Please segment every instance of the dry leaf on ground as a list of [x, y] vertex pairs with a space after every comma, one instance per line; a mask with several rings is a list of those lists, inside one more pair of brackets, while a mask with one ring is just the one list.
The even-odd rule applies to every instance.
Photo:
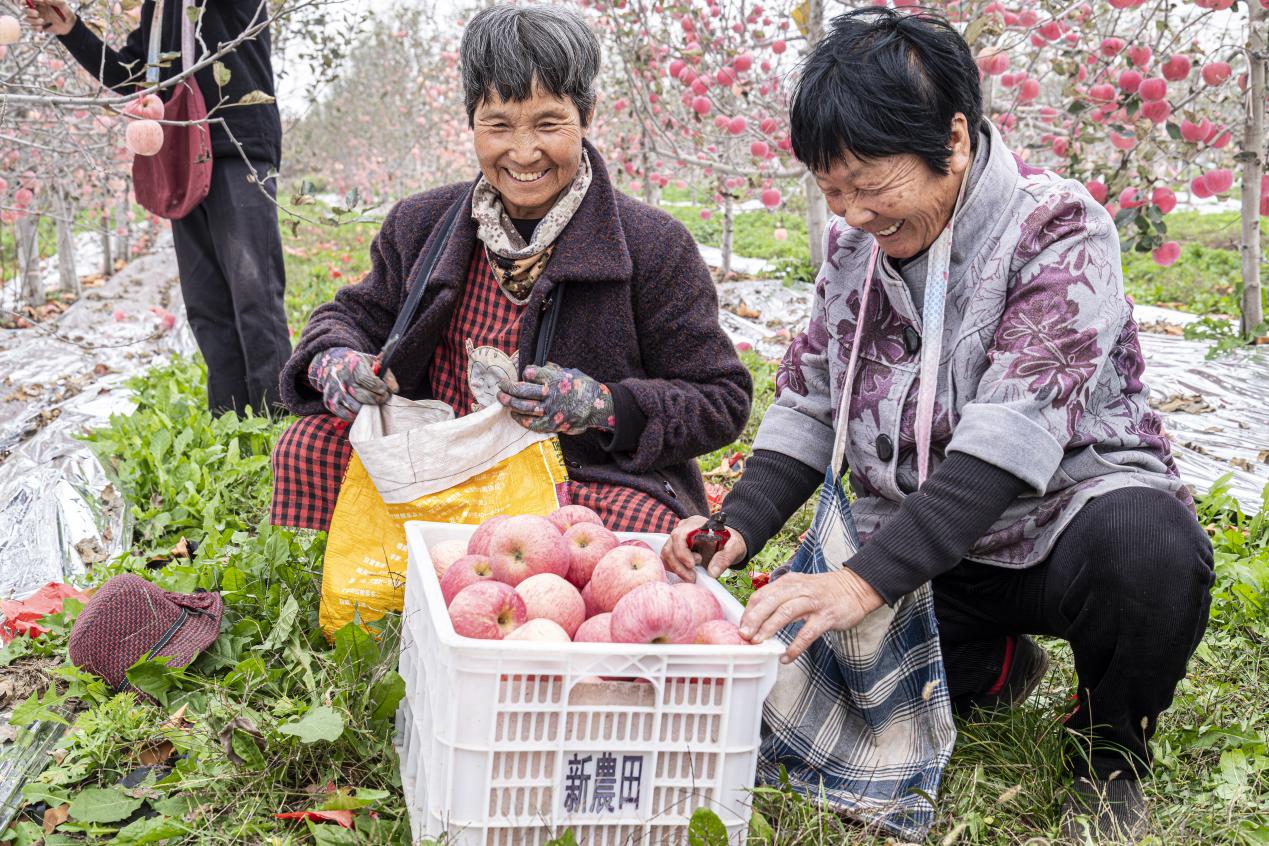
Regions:
[[1176, 394], [1158, 402], [1152, 400], [1150, 404], [1152, 408], [1167, 413], [1180, 412], [1198, 414], [1215, 412], [1215, 408], [1208, 403], [1204, 398], [1196, 394]]
[[62, 804], [55, 807], [50, 807], [45, 810], [43, 817], [43, 832], [50, 835], [57, 827], [68, 819], [69, 811], [69, 804]]

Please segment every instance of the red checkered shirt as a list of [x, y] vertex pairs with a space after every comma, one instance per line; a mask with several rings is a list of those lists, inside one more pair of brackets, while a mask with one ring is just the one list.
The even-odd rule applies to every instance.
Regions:
[[[327, 528], [351, 453], [345, 429], [334, 415], [320, 414], [300, 418], [281, 435], [273, 454], [274, 486], [270, 517], [273, 524], [323, 530]], [[481, 247], [476, 249], [469, 265], [463, 299], [436, 348], [428, 370], [434, 398], [452, 406], [460, 417], [471, 411], [473, 397], [468, 383], [466, 342], [469, 338], [475, 347], [492, 346], [511, 354], [518, 348], [519, 321], [523, 306], [514, 305], [501, 291]], [[593, 508], [613, 531], [670, 532], [680, 519], [668, 507], [645, 493], [619, 485], [571, 481], [568, 486], [569, 502]]]

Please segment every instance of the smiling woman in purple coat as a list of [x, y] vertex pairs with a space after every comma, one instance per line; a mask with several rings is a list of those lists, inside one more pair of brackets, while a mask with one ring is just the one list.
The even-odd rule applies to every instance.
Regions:
[[[951, 706], [960, 713], [1019, 705], [1044, 676], [1048, 656], [1029, 634], [1069, 640], [1078, 680], [1078, 703], [1065, 726], [1083, 740], [1073, 757], [1075, 781], [1063, 813], [1069, 834], [1088, 824], [1100, 836], [1141, 832], [1149, 819], [1138, 781], [1150, 768], [1149, 740], [1206, 626], [1213, 556], [1148, 398], [1132, 305], [1124, 294], [1117, 230], [1108, 212], [1076, 181], [1023, 163], [983, 115], [978, 71], [967, 43], [947, 22], [929, 14], [863, 9], [841, 16], [804, 63], [791, 102], [792, 151], [813, 173], [832, 211], [810, 324], [789, 346], [777, 376], [778, 398], [761, 423], [750, 462], [724, 505], [734, 535], [710, 564], [716, 573], [757, 553], [824, 480], [837, 433], [845, 432], [844, 455], [862, 549], [833, 572], [784, 574], [754, 595], [741, 630], [764, 639], [796, 620], [805, 622], [788, 652], [793, 659], [825, 632], [850, 630], [871, 612], [930, 583]], [[695, 561], [684, 540], [703, 520], [691, 517], [676, 530], [664, 556], [669, 567], [685, 574]]]

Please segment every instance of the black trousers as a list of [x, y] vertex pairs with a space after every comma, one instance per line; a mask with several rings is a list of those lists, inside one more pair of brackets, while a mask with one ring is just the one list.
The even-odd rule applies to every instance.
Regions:
[[[276, 205], [269, 198], [276, 195], [275, 182], [268, 183], [269, 197], [246, 179], [250, 169], [239, 157], [221, 157], [214, 161], [209, 194], [188, 216], [171, 222], [182, 291], [190, 325], [208, 368], [208, 404], [213, 413], [271, 409], [279, 405], [279, 374], [291, 351], [284, 304], [285, 274]], [[272, 165], [256, 160], [257, 171], [263, 176]]]
[[1109, 778], [1114, 772], [1129, 778], [1145, 774], [1150, 764], [1148, 741], [1155, 731], [1157, 716], [1171, 704], [1174, 690], [1205, 630], [1214, 578], [1212, 544], [1190, 510], [1164, 491], [1127, 487], [1091, 500], [1070, 523], [1046, 560], [1028, 569], [1013, 570], [967, 561], [933, 581], [934, 600], [951, 697], [988, 690], [1001, 673], [1007, 634], [1031, 634], [1058, 637], [1070, 641], [1078, 682], [1078, 708], [1065, 724], [1084, 740], [1071, 759], [1076, 775]]

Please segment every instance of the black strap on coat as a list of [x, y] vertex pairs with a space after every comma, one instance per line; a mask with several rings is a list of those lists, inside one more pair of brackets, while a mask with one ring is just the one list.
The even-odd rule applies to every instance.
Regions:
[[[401, 339], [412, 324], [439, 257], [445, 246], [453, 236], [461, 211], [469, 206], [476, 182], [473, 182], [460, 200], [449, 208], [441, 225], [442, 235], [433, 240], [424, 258], [411, 278], [406, 300], [379, 355], [379, 373], [386, 373]], [[534, 360], [538, 367], [546, 363], [562, 300], [563, 288], [561, 283], [543, 304], [544, 315], [539, 328]]]
[[454, 234], [461, 211], [469, 206], [476, 183], [475, 180], [460, 200], [450, 207], [441, 225], [441, 234], [433, 240], [425, 256], [410, 281], [410, 287], [404, 304], [378, 357], [380, 373], [386, 373], [400, 341], [414, 320], [424, 293], [433, 273], [441, 252]]

